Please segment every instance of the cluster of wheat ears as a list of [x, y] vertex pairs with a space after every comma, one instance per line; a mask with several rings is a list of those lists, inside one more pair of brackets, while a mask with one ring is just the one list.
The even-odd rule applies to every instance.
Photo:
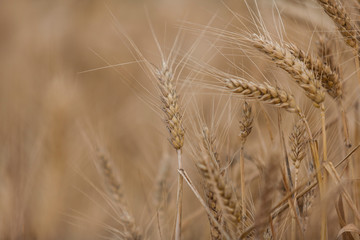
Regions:
[[[280, 74], [287, 74], [280, 80], [263, 82], [250, 74], [234, 74], [223, 71], [193, 58], [187, 53], [182, 56], [180, 63], [189, 66], [198, 79], [200, 75], [214, 79], [216, 83], [206, 84], [205, 89], [240, 102], [242, 106], [239, 114], [235, 112], [231, 115], [238, 120], [237, 128], [230, 129], [238, 136], [233, 146], [237, 146], [236, 157], [230, 161], [221, 160], [224, 154], [216, 150], [225, 148], [218, 140], [215, 129], [203, 123], [198, 126], [196, 134], [191, 134], [185, 124], [189, 116], [180, 90], [182, 86], [178, 73], [180, 64], [175, 64], [173, 52], [157, 66], [143, 56], [134, 43], [127, 37], [134, 55], [156, 83], [161, 102], [158, 107], [162, 109], [165, 124], [169, 134], [169, 142], [176, 152], [177, 160], [171, 158], [169, 162], [177, 162], [177, 184], [176, 207], [168, 209], [166, 190], [169, 160], [160, 163], [157, 187], [154, 192], [156, 231], [155, 236], [161, 239], [173, 238], [177, 240], [184, 238], [183, 230], [189, 223], [208, 229], [211, 239], [347, 239], [359, 239], [360, 229], [359, 153], [358, 153], [360, 130], [353, 124], [359, 115], [357, 103], [348, 98], [344, 89], [345, 83], [354, 87], [357, 83], [349, 83], [357, 77], [360, 85], [360, 33], [356, 22], [338, 0], [317, 0], [318, 7], [322, 7], [327, 16], [322, 20], [332, 22], [339, 32], [313, 34], [317, 45], [308, 49], [302, 49], [295, 44], [282, 39], [277, 40], [265, 29], [261, 18], [252, 17], [257, 24], [256, 30], [241, 33], [206, 27], [202, 34], [214, 35], [240, 48], [247, 54], [266, 59], [270, 68], [279, 68]], [[98, 149], [99, 165], [104, 174], [105, 184], [120, 216], [121, 227], [113, 233], [120, 239], [149, 239], [148, 230], [137, 224], [126, 205], [121, 187], [108, 158]], [[260, 160], [248, 151], [249, 141], [255, 131], [264, 131], [272, 126], [263, 127], [269, 122], [278, 122], [278, 134], [263, 146], [262, 140], [252, 140], [252, 148], [268, 147], [266, 160]], [[200, 207], [200, 214], [207, 214], [208, 222], [198, 222], [181, 213], [189, 202], [184, 200], [184, 188], [186, 194], [195, 196], [196, 202]], [[340, 139], [336, 157], [330, 154], [329, 143], [333, 137]], [[283, 127], [282, 119], [291, 116], [291, 132]], [[190, 177], [188, 168], [197, 169], [198, 177]], [[251, 169], [248, 165], [256, 165], [255, 170], [259, 174], [255, 179]], [[264, 108], [274, 107], [273, 114], [265, 114]], [[192, 80], [183, 83], [201, 85], [201, 81]], [[191, 153], [186, 154], [186, 144], [191, 144]], [[352, 69], [351, 77], [345, 78], [347, 69]], [[358, 2], [353, 0], [353, 9], [358, 9]], [[338, 57], [339, 52], [352, 52]], [[187, 27], [194, 31], [194, 24]], [[306, 105], [307, 101], [313, 105]], [[186, 24], [181, 29], [187, 28]]]

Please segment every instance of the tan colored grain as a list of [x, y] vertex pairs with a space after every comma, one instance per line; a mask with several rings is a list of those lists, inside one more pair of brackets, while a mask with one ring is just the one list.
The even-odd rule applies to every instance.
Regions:
[[157, 70], [156, 75], [158, 79], [159, 87], [161, 94], [161, 100], [163, 104], [163, 110], [165, 114], [165, 121], [170, 134], [170, 142], [175, 149], [177, 150], [181, 149], [184, 143], [184, 138], [185, 132], [182, 123], [182, 114], [179, 105], [178, 100], [178, 96], [175, 85], [172, 72], [165, 63], [161, 69]]
[[300, 112], [299, 108], [295, 101], [294, 97], [290, 94], [289, 94], [284, 90], [270, 86], [269, 84], [261, 84], [250, 82], [241, 78], [233, 79], [225, 79], [226, 86], [231, 92], [240, 94], [245, 97], [255, 99], [259, 101], [267, 103], [277, 107], [282, 108], [289, 112], [296, 113]]
[[242, 118], [239, 122], [240, 133], [239, 135], [241, 139], [242, 142], [245, 142], [249, 134], [251, 133], [252, 127], [253, 118], [252, 113], [252, 109], [250, 105], [245, 101], [242, 112]]

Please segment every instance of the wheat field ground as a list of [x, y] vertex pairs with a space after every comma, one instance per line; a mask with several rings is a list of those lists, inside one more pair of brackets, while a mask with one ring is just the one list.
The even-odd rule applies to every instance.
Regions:
[[90, 0], [34, 1], [19, 0], [0, 2], [0, 240], [105, 239], [117, 240], [244, 239], [329, 239], [360, 240], [360, 121], [359, 99], [360, 73], [360, 0], [112, 0], [102, 1]]

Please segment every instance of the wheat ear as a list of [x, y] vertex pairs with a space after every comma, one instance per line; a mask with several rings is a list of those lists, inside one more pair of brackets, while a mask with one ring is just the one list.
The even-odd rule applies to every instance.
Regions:
[[282, 108], [289, 112], [295, 113], [299, 113], [301, 111], [297, 105], [293, 96], [282, 89], [273, 87], [268, 84], [260, 84], [251, 82], [241, 78], [232, 78], [230, 79], [225, 79], [226, 88], [232, 92], [237, 93], [245, 97], [255, 99], [259, 101], [267, 103], [277, 107]]
[[250, 216], [247, 216], [245, 221], [241, 219], [241, 205], [235, 200], [235, 196], [231, 187], [231, 184], [225, 180], [225, 177], [221, 173], [219, 168], [216, 164], [217, 161], [214, 161], [213, 156], [217, 156], [217, 154], [213, 152], [209, 152], [208, 143], [213, 142], [209, 134], [209, 130], [205, 127], [202, 132], [202, 141], [203, 143], [201, 147], [202, 156], [197, 163], [197, 166], [201, 174], [209, 187], [209, 191], [211, 191], [214, 199], [213, 203], [215, 202], [219, 208], [218, 208], [221, 212], [222, 219], [223, 223], [228, 230], [230, 235], [236, 236], [238, 224], [242, 221], [244, 221], [246, 226], [248, 225], [251, 220]]
[[166, 64], [164, 64], [161, 70], [156, 70], [156, 75], [158, 79], [158, 85], [161, 92], [161, 100], [163, 104], [163, 111], [165, 114], [165, 121], [170, 134], [170, 138], [169, 140], [172, 145], [176, 150], [180, 150], [183, 146], [184, 142], [184, 138], [185, 132], [182, 123], [182, 114], [179, 105], [178, 100], [178, 96], [173, 78], [173, 74]]
[[[161, 100], [163, 104], [163, 110], [165, 114], [165, 121], [170, 134], [170, 142], [177, 152], [178, 164], [179, 171], [183, 168], [182, 159], [182, 149], [184, 142], [184, 138], [185, 132], [182, 123], [182, 114], [179, 106], [177, 93], [171, 69], [169, 69], [167, 64], [163, 62], [162, 68], [156, 70], [156, 75], [158, 79], [158, 85], [161, 92]], [[175, 230], [175, 240], [181, 240], [181, 229], [182, 207], [183, 184], [183, 180], [182, 175], [178, 174], [177, 204], [177, 208]]]
[[316, 0], [321, 5], [325, 12], [333, 21], [336, 25], [340, 33], [343, 37], [346, 44], [351, 47], [354, 51], [356, 70], [359, 83], [360, 83], [360, 71], [359, 48], [359, 34], [357, 29], [352, 23], [350, 18], [344, 7], [340, 3], [335, 0]]
[[256, 34], [253, 34], [252, 37], [253, 46], [270, 57], [271, 57], [272, 61], [276, 63], [277, 66], [283, 69], [288, 72], [300, 87], [304, 89], [305, 95], [313, 101], [314, 106], [319, 108], [321, 104], [324, 100], [325, 95], [321, 87], [321, 83], [315, 77], [314, 72], [308, 69], [303, 62], [292, 54], [291, 51], [284, 46], [280, 46], [278, 43], [268, 40], [264, 36], [260, 36]]
[[[222, 220], [222, 216], [221, 209], [219, 205], [213, 184], [209, 181], [211, 169], [219, 169], [219, 162], [218, 155], [215, 149], [214, 139], [209, 139], [208, 134], [209, 130], [205, 127], [203, 129], [203, 133], [201, 149], [201, 155], [200, 160], [197, 164], [197, 166], [205, 180], [205, 191], [208, 205], [215, 220], [220, 224]], [[219, 240], [223, 238], [222, 233], [214, 222], [209, 216], [211, 240]]]
[[112, 199], [116, 203], [115, 207], [116, 206], [120, 213], [120, 220], [119, 222], [123, 225], [124, 229], [122, 233], [124, 239], [131, 240], [141, 240], [142, 236], [133, 218], [127, 210], [126, 205], [124, 200], [120, 182], [116, 177], [113, 171], [113, 167], [109, 159], [107, 159], [105, 155], [98, 151], [97, 155], [100, 163], [101, 169], [103, 173], [105, 185]]
[[293, 44], [286, 44], [287, 47], [295, 57], [304, 62], [307, 69], [314, 72], [316, 78], [320, 81], [322, 85], [326, 90], [329, 95], [335, 99], [340, 99], [342, 96], [342, 89], [339, 75], [337, 71], [327, 64], [321, 59], [306, 53], [295, 45]]
[[293, 162], [293, 164], [295, 168], [295, 183], [294, 188], [298, 187], [297, 186], [298, 175], [300, 167], [301, 161], [304, 159], [305, 155], [305, 132], [306, 130], [304, 124], [302, 120], [300, 120], [294, 127], [292, 132], [289, 138], [290, 141], [291, 151], [289, 155]]
[[358, 33], [356, 29], [351, 22], [351, 20], [348, 14], [344, 8], [335, 0], [317, 0], [317, 1], [323, 8], [325, 12], [333, 21], [336, 25], [340, 33], [344, 38], [345, 43], [354, 49], [357, 48], [358, 43], [357, 41], [358, 37]]
[[[240, 144], [240, 160], [239, 164], [240, 168], [240, 177], [241, 195], [242, 217], [243, 220], [247, 219], [246, 218], [246, 212], [245, 189], [245, 175], [244, 146], [248, 136], [251, 132], [253, 119], [251, 106], [245, 101], [242, 112], [243, 113], [242, 118], [239, 123], [240, 133], [240, 135], [239, 133], [241, 143]], [[244, 229], [244, 225], [243, 227], [242, 231]]]

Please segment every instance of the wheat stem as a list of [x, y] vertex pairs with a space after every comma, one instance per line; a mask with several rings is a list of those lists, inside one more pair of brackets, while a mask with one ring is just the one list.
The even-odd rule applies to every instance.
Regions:
[[[182, 207], [183, 187], [183, 178], [179, 172], [178, 175], [178, 181], [177, 196], [177, 200], [176, 207], [177, 205], [176, 219], [175, 236], [175, 240], [180, 240], [181, 238], [181, 229], [182, 211]], [[178, 169], [181, 170], [183, 169], [182, 160], [182, 154], [181, 149], [178, 149], [177, 151], [178, 163]]]
[[[246, 210], [245, 191], [245, 175], [244, 152], [244, 143], [241, 143], [240, 154], [240, 181], [241, 191], [241, 195], [242, 217], [242, 222], [244, 223], [246, 219]], [[244, 228], [244, 224], [242, 224], [242, 230], [241, 228], [242, 232]]]
[[[321, 118], [322, 126], [323, 146], [323, 163], [326, 164], [327, 162], [327, 143], [326, 132], [325, 113], [325, 108], [323, 103], [321, 106]], [[327, 217], [326, 206], [326, 202], [323, 202], [322, 207], [321, 229], [321, 239], [327, 239]], [[324, 194], [326, 194], [327, 184], [327, 174], [328, 173], [324, 172], [323, 177], [323, 188]]]

